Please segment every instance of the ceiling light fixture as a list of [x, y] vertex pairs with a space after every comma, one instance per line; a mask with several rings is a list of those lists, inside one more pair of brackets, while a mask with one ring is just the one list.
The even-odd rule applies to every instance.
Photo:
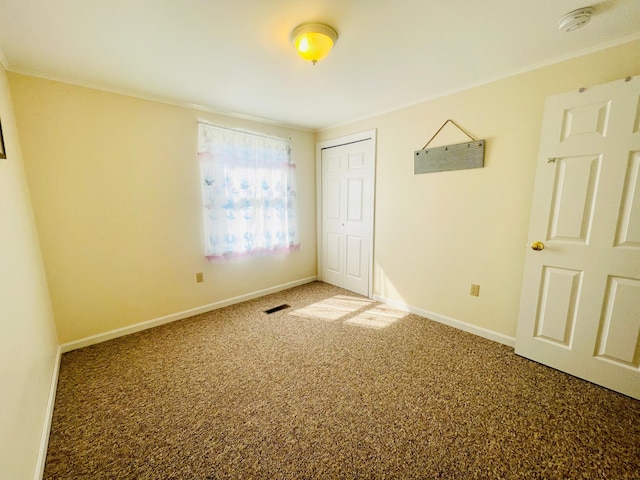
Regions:
[[558, 21], [558, 28], [563, 31], [567, 32], [575, 30], [584, 26], [590, 21], [591, 17], [595, 10], [593, 7], [584, 7], [570, 12], [563, 16]]
[[298, 53], [303, 59], [311, 61], [314, 65], [320, 60], [326, 57], [336, 42], [338, 37], [336, 30], [328, 25], [316, 23], [303, 24], [294, 29], [291, 35], [291, 40]]

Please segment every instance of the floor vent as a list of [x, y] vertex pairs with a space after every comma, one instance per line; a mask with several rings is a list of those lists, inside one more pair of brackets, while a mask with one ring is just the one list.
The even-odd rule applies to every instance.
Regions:
[[264, 311], [264, 313], [269, 314], [271, 314], [284, 309], [289, 308], [290, 308], [290, 305], [286, 304], [282, 304], [282, 305], [277, 306]]

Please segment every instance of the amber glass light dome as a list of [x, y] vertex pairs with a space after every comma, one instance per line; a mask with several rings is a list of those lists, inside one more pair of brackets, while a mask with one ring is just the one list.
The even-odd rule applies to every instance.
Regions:
[[338, 37], [337, 32], [332, 27], [322, 24], [304, 24], [299, 26], [292, 32], [291, 39], [298, 53], [303, 59], [311, 61], [314, 65], [320, 60], [326, 57], [332, 48]]

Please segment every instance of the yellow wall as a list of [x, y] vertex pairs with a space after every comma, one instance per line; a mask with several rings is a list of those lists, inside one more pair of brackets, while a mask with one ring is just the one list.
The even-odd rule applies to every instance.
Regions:
[[8, 83], [5, 70], [0, 66], [0, 115], [7, 159], [0, 159], [0, 478], [18, 480], [34, 478], [53, 373], [56, 364], [58, 345], [41, 255], [26, 182]]
[[[8, 74], [23, 148], [26, 167], [60, 341], [65, 343], [316, 275], [314, 134], [186, 108], [15, 74]], [[204, 119], [219, 125], [243, 128], [292, 139], [292, 149], [297, 168], [298, 204], [302, 249], [288, 255], [210, 262], [204, 258], [202, 234], [199, 168], [197, 157], [197, 119]], [[195, 281], [195, 272], [204, 272], [205, 283]]]
[[[312, 276], [316, 274], [314, 142], [377, 128], [377, 157], [374, 294], [509, 336], [515, 335], [534, 174], [544, 100], [549, 95], [640, 74], [640, 40], [623, 45], [389, 113], [315, 134], [11, 73], [0, 68], [0, 117], [9, 158], [0, 162], [0, 468], [0, 478], [24, 479], [34, 477], [58, 342], [69, 342]], [[293, 254], [211, 263], [203, 258], [196, 124], [198, 119], [290, 138], [297, 167], [302, 250]], [[413, 154], [448, 117], [453, 119], [476, 136], [487, 140], [485, 169], [413, 175]], [[431, 146], [464, 141], [465, 137], [449, 127]], [[480, 297], [469, 297], [469, 283], [481, 284]], [[205, 283], [195, 283], [195, 272], [204, 272]]]
[[[377, 159], [374, 294], [510, 336], [515, 334], [537, 148], [545, 97], [549, 95], [613, 80], [640, 72], [640, 40], [405, 108], [315, 134], [16, 74], [8, 73], [59, 337], [65, 343], [315, 275], [316, 271], [314, 164], [314, 142], [377, 128]], [[297, 166], [302, 249], [290, 255], [210, 263], [203, 258], [198, 169], [196, 154], [196, 121], [201, 118], [224, 126], [239, 127], [291, 138]], [[477, 137], [487, 140], [485, 169], [413, 175], [413, 155], [448, 117], [453, 119]], [[431, 146], [466, 140], [454, 129], [448, 127]], [[470, 283], [481, 284], [480, 298], [469, 296]], [[204, 272], [205, 284], [195, 283], [195, 272]]]
[[[640, 40], [508, 78], [462, 92], [321, 132], [316, 140], [321, 141], [373, 128], [377, 129], [377, 149], [374, 293], [386, 298], [509, 336], [515, 336], [537, 154], [545, 98], [550, 95], [610, 81], [640, 73]], [[485, 168], [481, 169], [413, 175], [413, 151], [421, 148], [436, 130], [450, 117], [477, 138], [486, 140]], [[448, 126], [430, 146], [462, 142], [467, 138]], [[470, 283], [480, 284], [480, 297], [473, 297], [469, 294]]]

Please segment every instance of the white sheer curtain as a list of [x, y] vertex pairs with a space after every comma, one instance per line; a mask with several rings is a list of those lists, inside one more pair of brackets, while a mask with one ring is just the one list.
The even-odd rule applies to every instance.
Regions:
[[199, 122], [199, 144], [198, 155], [200, 160], [206, 257], [213, 259], [257, 253], [271, 253], [291, 251], [299, 247], [296, 210], [295, 165], [292, 158], [289, 140], [219, 127]]

